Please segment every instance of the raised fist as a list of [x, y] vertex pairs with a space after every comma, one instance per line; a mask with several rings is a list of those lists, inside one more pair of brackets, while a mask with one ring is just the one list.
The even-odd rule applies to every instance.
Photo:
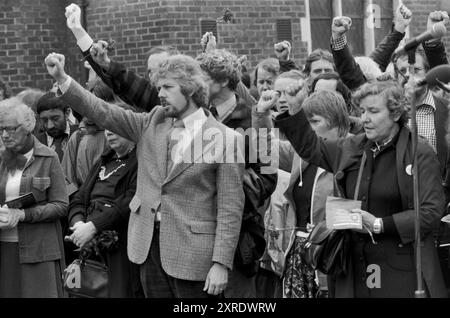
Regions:
[[277, 43], [274, 45], [274, 49], [276, 57], [279, 60], [285, 61], [290, 59], [291, 45], [289, 41], [284, 41]]
[[67, 25], [69, 29], [73, 29], [82, 28], [81, 21], [81, 10], [79, 6], [73, 3], [66, 7], [65, 15], [67, 19]]
[[280, 93], [276, 91], [272, 90], [265, 90], [267, 91], [263, 91], [257, 105], [257, 108], [258, 112], [264, 112], [269, 110], [273, 108], [278, 100], [280, 96]]
[[98, 42], [94, 43], [93, 44], [90, 50], [90, 53], [95, 62], [108, 71], [110, 64], [111, 61], [107, 53], [108, 44], [106, 41], [100, 40]]
[[341, 17], [337, 17], [333, 18], [332, 25], [332, 36], [335, 40], [336, 39], [340, 37], [346, 33], [350, 28], [352, 24], [352, 20], [348, 17], [343, 16]]
[[45, 58], [44, 62], [46, 66], [48, 73], [60, 84], [64, 83], [68, 77], [64, 71], [65, 59], [64, 55], [55, 53], [51, 53]]
[[409, 25], [412, 19], [412, 13], [404, 4], [400, 4], [396, 10], [394, 20], [395, 28], [398, 32], [403, 33], [407, 30], [406, 29]]
[[443, 25], [448, 25], [450, 20], [448, 13], [445, 11], [434, 11], [429, 14], [427, 24], [427, 29], [430, 30], [431, 30], [434, 24], [443, 22], [445, 24]]
[[212, 32], [207, 32], [202, 36], [201, 41], [201, 47], [203, 52], [207, 52], [215, 50], [217, 45], [215, 36], [214, 35]]
[[292, 115], [296, 114], [301, 108], [304, 100], [308, 97], [308, 85], [306, 85], [306, 81], [302, 79], [300, 79], [295, 83], [291, 84], [287, 87], [285, 91], [286, 93], [286, 99], [289, 105], [289, 114]]

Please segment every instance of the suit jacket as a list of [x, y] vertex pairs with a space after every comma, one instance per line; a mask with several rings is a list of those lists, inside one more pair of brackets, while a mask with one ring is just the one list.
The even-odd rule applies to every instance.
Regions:
[[175, 165], [166, 177], [167, 153], [167, 134], [172, 125], [172, 118], [166, 118], [164, 108], [157, 106], [149, 113], [135, 113], [107, 103], [84, 90], [79, 84], [72, 80], [70, 87], [61, 97], [78, 112], [95, 121], [101, 118], [102, 126], [124, 137], [137, 143], [138, 173], [136, 193], [130, 203], [131, 212], [128, 231], [128, 256], [131, 261], [138, 264], [144, 263], [148, 255], [153, 235], [155, 212], [161, 211], [160, 237], [160, 250], [162, 267], [168, 275], [179, 279], [201, 281], [205, 279], [213, 262], [221, 263], [231, 269], [240, 229], [244, 202], [242, 179], [244, 166], [242, 157], [238, 163], [202, 162], [198, 163], [199, 159], [206, 159], [207, 148], [214, 144], [211, 140], [220, 140], [222, 136], [228, 138], [221, 140], [226, 147], [215, 148], [214, 155], [242, 155], [242, 151], [236, 150], [230, 144], [243, 142], [242, 137], [218, 122], [210, 115], [201, 130], [213, 138], [207, 139], [198, 134], [191, 145], [203, 145], [202, 152], [193, 152], [193, 163], [182, 162]]

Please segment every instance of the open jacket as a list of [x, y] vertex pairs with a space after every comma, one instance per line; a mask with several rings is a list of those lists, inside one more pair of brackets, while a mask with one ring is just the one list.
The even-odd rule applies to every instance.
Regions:
[[[341, 192], [345, 194], [344, 187], [345, 175], [349, 170], [356, 169], [360, 164], [363, 151], [371, 152], [368, 147], [371, 143], [364, 134], [336, 141], [324, 141], [317, 136], [309, 125], [303, 110], [292, 116], [284, 114], [277, 117], [276, 124], [286, 135], [298, 154], [309, 162], [317, 165], [334, 174]], [[419, 140], [418, 147], [418, 166], [420, 185], [419, 189], [420, 213], [420, 228], [423, 241], [422, 256], [422, 268], [423, 278], [431, 297], [446, 297], [446, 292], [439, 263], [434, 245], [432, 233], [436, 228], [443, 213], [445, 203], [441, 181], [438, 161], [431, 147], [424, 140]], [[396, 147], [396, 160], [397, 178], [403, 210], [391, 215], [399, 236], [400, 241], [396, 243], [394, 237], [390, 243], [398, 244], [398, 248], [415, 241], [415, 218], [412, 176], [408, 174], [408, 166], [412, 164], [411, 143], [411, 133], [407, 127], [401, 127]], [[353, 297], [353, 276], [351, 270], [350, 274], [337, 279], [335, 297]], [[401, 255], [389, 247], [385, 250], [390, 251], [388, 257], [401, 262]]]
[[[38, 204], [25, 209], [25, 219], [18, 223], [19, 251], [19, 255], [20, 263], [34, 263], [58, 260], [61, 260], [61, 268], [63, 271], [64, 266], [63, 262], [64, 256], [61, 225], [60, 220], [67, 216], [68, 199], [66, 188], [64, 175], [56, 153], [45, 145], [41, 144], [34, 136], [34, 143], [33, 154], [31, 158], [25, 166], [22, 176], [20, 186], [20, 196], [32, 192]], [[2, 161], [0, 155], [0, 174], [7, 174], [6, 164]]]
[[98, 232], [105, 230], [117, 230], [125, 228], [128, 222], [130, 212], [129, 203], [135, 194], [137, 179], [137, 161], [135, 149], [129, 153], [129, 161], [116, 185], [114, 190], [115, 196], [115, 200], [106, 200], [111, 207], [102, 207], [103, 210], [89, 215], [86, 212], [90, 204], [90, 196], [96, 181], [102, 165], [116, 153], [112, 149], [107, 149], [100, 159], [95, 164], [91, 170], [85, 182], [71, 200], [69, 208], [69, 222], [71, 226], [78, 221], [88, 222], [92, 221]]
[[[269, 152], [271, 156], [278, 156], [278, 160], [279, 169], [288, 172], [288, 180], [286, 185], [282, 185], [285, 204], [281, 206], [271, 206], [266, 217], [270, 229], [266, 235], [268, 242], [267, 254], [271, 259], [273, 270], [281, 276], [283, 272], [287, 255], [294, 242], [296, 233], [296, 205], [293, 196], [293, 190], [297, 185], [297, 181], [303, 172], [309, 165], [309, 163], [301, 159], [292, 146], [289, 141], [274, 138], [270, 132], [272, 127], [272, 120], [269, 112], [259, 113], [253, 108], [252, 117], [252, 124], [255, 129], [268, 128], [268, 144], [271, 148], [270, 151], [259, 147], [258, 151]], [[314, 225], [325, 219], [325, 205], [327, 196], [333, 195], [333, 183], [332, 174], [319, 167], [315, 176], [311, 194], [310, 224]], [[265, 135], [260, 134], [260, 138], [265, 138]], [[272, 150], [277, 151], [277, 154], [273, 154]]]

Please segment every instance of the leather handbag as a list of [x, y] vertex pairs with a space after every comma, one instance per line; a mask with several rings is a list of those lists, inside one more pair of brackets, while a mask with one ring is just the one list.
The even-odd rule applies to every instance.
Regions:
[[[316, 224], [309, 236], [305, 245], [305, 251], [303, 256], [306, 263], [311, 265], [315, 269], [327, 275], [345, 275], [348, 273], [350, 254], [349, 256], [350, 240], [351, 234], [349, 230], [336, 230], [327, 228], [326, 219]], [[354, 200], [356, 200], [358, 195], [363, 170], [366, 160], [366, 154], [364, 151], [359, 170], [355, 191]], [[338, 191], [337, 185], [335, 181], [336, 190]]]
[[105, 263], [89, 259], [76, 259], [64, 270], [63, 281], [65, 290], [72, 296], [84, 298], [107, 298], [109, 295], [109, 270]]
[[347, 274], [349, 258], [349, 246], [350, 234], [348, 230], [331, 230], [327, 228], [325, 220], [316, 225], [308, 237], [305, 249], [304, 259], [306, 263], [310, 264], [313, 268], [325, 274], [332, 275]]

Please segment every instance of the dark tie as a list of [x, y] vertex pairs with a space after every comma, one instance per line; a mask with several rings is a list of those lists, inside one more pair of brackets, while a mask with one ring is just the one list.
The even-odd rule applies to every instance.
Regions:
[[173, 123], [171, 128], [168, 132], [167, 139], [168, 144], [167, 151], [167, 164], [166, 177], [167, 177], [172, 169], [174, 164], [171, 156], [173, 147], [177, 144], [177, 143], [182, 141], [182, 139], [178, 140], [177, 138], [171, 138], [172, 133], [173, 133], [176, 128], [184, 128], [184, 124], [182, 120], [178, 120], [174, 122]]
[[211, 106], [209, 109], [209, 110], [216, 120], [217, 118], [218, 120], [219, 114], [218, 116], [218, 112], [216, 108], [217, 107]]
[[53, 143], [55, 152], [57, 153], [60, 163], [62, 161], [64, 153], [62, 146], [62, 142], [64, 137], [57, 137], [59, 138], [54, 138]]

